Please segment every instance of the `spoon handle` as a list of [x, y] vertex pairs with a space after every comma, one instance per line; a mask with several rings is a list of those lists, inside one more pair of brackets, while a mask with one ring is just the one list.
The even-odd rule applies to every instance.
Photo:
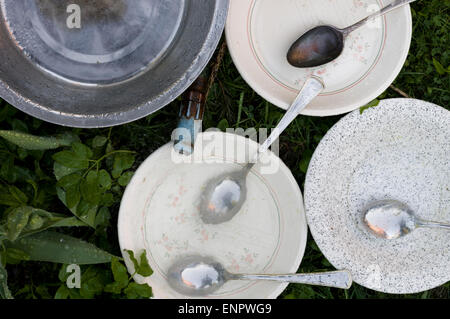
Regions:
[[443, 229], [450, 230], [450, 224], [446, 223], [445, 223], [434, 222], [421, 220], [416, 222], [419, 227], [434, 228], [439, 228]]
[[276, 275], [237, 275], [232, 279], [247, 280], [262, 280], [282, 282], [296, 283], [312, 285], [331, 287], [345, 289], [349, 289], [352, 284], [352, 278], [350, 272], [347, 270], [339, 270], [341, 271], [326, 272], [320, 273], [298, 274]]
[[272, 132], [271, 134], [259, 148], [257, 153], [262, 153], [267, 151], [272, 144], [298, 115], [310, 102], [322, 92], [325, 87], [324, 83], [322, 81], [319, 77], [313, 76], [307, 79], [302, 89], [293, 103], [280, 121], [276, 128]]
[[372, 14], [360, 21], [351, 26], [341, 30], [343, 32], [344, 38], [349, 34], [355, 30], [361, 27], [371, 20], [372, 19], [390, 12], [402, 6], [413, 2], [417, 0], [397, 0], [395, 1], [378, 11]]

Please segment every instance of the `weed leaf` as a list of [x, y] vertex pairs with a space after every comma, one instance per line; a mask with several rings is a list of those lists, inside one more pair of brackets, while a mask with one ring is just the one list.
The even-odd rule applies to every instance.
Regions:
[[48, 150], [55, 149], [59, 148], [63, 146], [70, 146], [72, 140], [67, 138], [43, 137], [36, 136], [21, 132], [15, 131], [10, 131], [0, 130], [0, 136], [12, 143], [24, 149], [29, 150]]
[[73, 237], [55, 232], [49, 231], [45, 231], [25, 237], [15, 242], [6, 242], [7, 248], [15, 248], [21, 250], [29, 255], [29, 260], [68, 264], [79, 264], [77, 265], [107, 263], [111, 261], [113, 255], [98, 248], [94, 245]]
[[123, 171], [124, 171], [131, 168], [135, 160], [135, 156], [133, 154], [125, 153], [119, 153], [114, 156], [114, 161], [113, 165], [112, 176], [115, 178], [119, 178]]

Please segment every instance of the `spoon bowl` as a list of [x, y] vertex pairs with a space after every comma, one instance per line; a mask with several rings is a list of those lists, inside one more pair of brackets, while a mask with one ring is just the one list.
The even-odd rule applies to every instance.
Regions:
[[371, 203], [364, 211], [364, 223], [372, 233], [378, 237], [386, 239], [396, 239], [405, 236], [420, 227], [439, 228], [450, 230], [450, 224], [441, 223], [426, 221], [420, 219], [416, 217], [412, 209], [403, 203], [395, 200], [383, 200]]
[[326, 25], [316, 27], [308, 31], [297, 40], [293, 44], [290, 48], [287, 55], [288, 62], [295, 67], [304, 68], [313, 67], [331, 62], [341, 54], [344, 48], [344, 36], [342, 31], [332, 26], [324, 26]]
[[246, 171], [247, 172], [235, 171], [236, 172], [222, 174], [210, 180], [202, 194], [200, 206], [200, 216], [203, 222], [207, 224], [218, 224], [226, 222], [232, 219], [239, 211], [245, 201], [247, 194], [246, 177], [251, 168]]
[[227, 272], [222, 266], [222, 265], [211, 258], [198, 256], [189, 256], [180, 260], [172, 265], [168, 272], [168, 283], [174, 290], [184, 295], [195, 296], [203, 296], [210, 295], [220, 288], [225, 283]]

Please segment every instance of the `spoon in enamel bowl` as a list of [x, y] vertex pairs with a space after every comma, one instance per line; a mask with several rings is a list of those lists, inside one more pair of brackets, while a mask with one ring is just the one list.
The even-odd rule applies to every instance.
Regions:
[[404, 236], [410, 233], [419, 227], [434, 228], [438, 228], [450, 230], [450, 224], [422, 220], [415, 216], [414, 212], [405, 204], [401, 202], [393, 200], [384, 200], [371, 203], [364, 211], [364, 221], [369, 230], [378, 237], [388, 239], [396, 239]]

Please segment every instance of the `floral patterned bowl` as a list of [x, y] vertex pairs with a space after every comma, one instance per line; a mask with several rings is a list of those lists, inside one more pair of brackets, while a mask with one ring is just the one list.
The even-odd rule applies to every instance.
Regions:
[[287, 62], [286, 55], [289, 48], [296, 39], [309, 29], [319, 25], [329, 24], [338, 27], [346, 27], [388, 4], [391, 0], [257, 0], [231, 0], [226, 29], [227, 41], [234, 62], [243, 77], [256, 92], [275, 105], [285, 109], [292, 103], [307, 77], [313, 74], [321, 77], [326, 85], [326, 90], [301, 113], [306, 115], [325, 116], [346, 113], [366, 104], [385, 91], [398, 75], [407, 57], [410, 45], [412, 32], [412, 20], [409, 6], [405, 6], [377, 19], [349, 35], [346, 41], [343, 53], [336, 60], [319, 67], [303, 69], [295, 68]]
[[[239, 169], [246, 161], [244, 155], [256, 152], [258, 144], [241, 136], [215, 132], [198, 135], [194, 152], [191, 156], [180, 155], [173, 150], [173, 143], [169, 143], [156, 151], [141, 165], [128, 186], [122, 200], [118, 225], [119, 239], [122, 250], [131, 250], [138, 255], [145, 249], [150, 265], [154, 271], [153, 275], [146, 278], [136, 275], [135, 280], [140, 283], [145, 282], [152, 286], [155, 298], [184, 298], [171, 289], [166, 282], [166, 273], [171, 264], [180, 257], [193, 254], [200, 254], [213, 257], [219, 261], [230, 271], [238, 273], [293, 273], [297, 271], [304, 252], [307, 236], [307, 227], [301, 192], [289, 169], [272, 153], [262, 155], [247, 179], [248, 197], [240, 213], [229, 222], [218, 225], [205, 225], [199, 217], [198, 202], [203, 187], [210, 178], [226, 171]], [[275, 298], [286, 288], [287, 284], [264, 282], [230, 281], [210, 298]], [[127, 254], [123, 253], [129, 272], [134, 274], [134, 267]]]

